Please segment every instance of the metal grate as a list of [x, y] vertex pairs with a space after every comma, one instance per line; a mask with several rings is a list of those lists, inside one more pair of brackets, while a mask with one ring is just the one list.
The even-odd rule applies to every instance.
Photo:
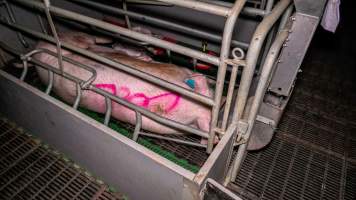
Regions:
[[84, 171], [57, 152], [42, 144], [30, 136], [24, 133], [14, 125], [3, 119], [0, 119], [0, 199], [14, 199], [18, 200], [45, 199], [98, 199], [102, 200], [125, 199], [122, 195], [110, 192], [107, 186], [92, 177]]
[[[324, 58], [323, 62], [307, 61], [304, 72], [298, 81], [292, 98], [282, 119], [275, 137], [271, 144], [264, 150], [257, 152], [249, 152], [236, 182], [228, 186], [245, 199], [356, 199], [356, 92], [356, 83], [352, 76], [347, 77], [349, 73], [355, 75], [356, 71], [352, 64], [337, 67]], [[326, 51], [321, 51], [323, 55]]]

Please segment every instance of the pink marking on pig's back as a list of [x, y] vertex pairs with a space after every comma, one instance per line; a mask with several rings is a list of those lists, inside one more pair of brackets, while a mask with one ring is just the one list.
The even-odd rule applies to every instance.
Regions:
[[116, 89], [116, 85], [114, 84], [95, 84], [94, 86], [100, 89], [102, 89], [114, 95], [118, 94], [117, 93]]
[[150, 97], [147, 96], [143, 93], [137, 93], [131, 94], [131, 92], [129, 88], [124, 86], [120, 87], [118, 91], [116, 89], [116, 85], [114, 84], [95, 84], [95, 87], [105, 90], [126, 100], [134, 104], [148, 109], [148, 108], [152, 107], [156, 105], [165, 105], [163, 110], [166, 114], [167, 113], [171, 111], [178, 106], [181, 97], [178, 94], [169, 92], [154, 96]]

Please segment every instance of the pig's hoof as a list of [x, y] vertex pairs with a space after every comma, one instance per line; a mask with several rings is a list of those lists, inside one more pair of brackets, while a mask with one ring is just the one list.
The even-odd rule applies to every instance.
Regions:
[[[201, 139], [201, 142], [200, 143], [204, 145], [207, 145], [208, 144], [208, 140], [205, 138]], [[215, 135], [214, 144], [217, 144], [219, 142], [219, 138], [216, 136]]]

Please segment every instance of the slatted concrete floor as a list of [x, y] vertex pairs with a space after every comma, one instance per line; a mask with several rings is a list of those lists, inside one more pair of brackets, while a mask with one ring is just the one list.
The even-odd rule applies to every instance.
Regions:
[[317, 50], [312, 51], [303, 66], [303, 73], [299, 76], [294, 93], [280, 124], [274, 139], [268, 147], [261, 151], [249, 153], [236, 182], [229, 187], [246, 199], [351, 199], [356, 199], [356, 76], [355, 59], [332, 51]]
[[0, 200], [8, 200], [12, 199], [17, 200], [43, 199], [47, 200], [52, 199], [81, 199], [86, 200], [88, 199], [113, 200], [125, 199], [123, 196], [117, 193], [110, 192], [108, 187], [99, 180], [96, 179], [57, 152], [47, 146], [42, 144], [37, 140], [31, 137], [6, 120], [0, 118]]

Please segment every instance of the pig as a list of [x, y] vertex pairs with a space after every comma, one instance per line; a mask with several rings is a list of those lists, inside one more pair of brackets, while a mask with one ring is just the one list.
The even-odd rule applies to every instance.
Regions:
[[[110, 67], [103, 64], [63, 49], [62, 55], [76, 61], [95, 68], [97, 75], [93, 85], [136, 105], [146, 109], [161, 116], [202, 130], [208, 132], [210, 128], [211, 113], [211, 109], [195, 101], [158, 86], [136, 77]], [[205, 76], [201, 74], [195, 73], [190, 70], [171, 64], [148, 62], [130, 57], [97, 45], [98, 42], [101, 43], [106, 41], [91, 35], [79, 32], [60, 33], [60, 40], [93, 52], [110, 59], [147, 73], [197, 93], [208, 97], [212, 97], [212, 91], [209, 89], [207, 80]], [[54, 75], [54, 82], [53, 91], [65, 101], [72, 104], [76, 97], [76, 85], [71, 81], [58, 75]], [[99, 113], [105, 113], [106, 106], [104, 97], [89, 90], [84, 90], [80, 102], [80, 106]], [[132, 124], [136, 124], [136, 117], [134, 111], [113, 101], [112, 104], [112, 117], [118, 120]], [[142, 121], [142, 129], [160, 134], [182, 134], [181, 131], [165, 126], [143, 116]], [[83, 80], [87, 80], [91, 74], [87, 71], [64, 61], [63, 64], [63, 70], [68, 73]], [[58, 62], [56, 57], [43, 53], [35, 55], [35, 59], [59, 69]], [[48, 71], [40, 67], [35, 67], [42, 82], [48, 84]], [[56, 47], [52, 44], [42, 41], [37, 44], [36, 48], [43, 48], [56, 53]], [[186, 82], [188, 80], [193, 81], [194, 87], [189, 86]]]

